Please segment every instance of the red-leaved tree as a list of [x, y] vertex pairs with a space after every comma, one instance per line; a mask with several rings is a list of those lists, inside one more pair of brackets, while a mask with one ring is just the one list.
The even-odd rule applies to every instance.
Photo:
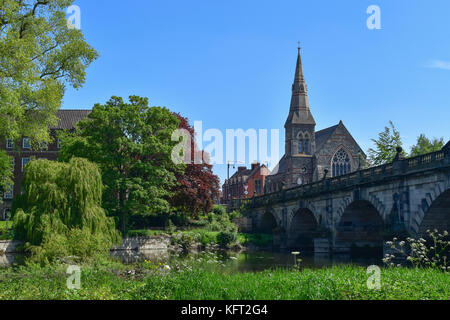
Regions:
[[[209, 212], [214, 204], [214, 200], [219, 196], [219, 178], [212, 171], [212, 165], [208, 165], [209, 154], [199, 149], [195, 142], [195, 133], [194, 129], [189, 123], [188, 119], [182, 116], [178, 113], [173, 113], [180, 121], [179, 128], [187, 130], [190, 134], [191, 138], [191, 163], [187, 165], [183, 174], [176, 174], [179, 186], [177, 186], [175, 194], [172, 198], [172, 205], [176, 207], [183, 212], [192, 214], [194, 217], [198, 217], [199, 212]], [[196, 163], [201, 162], [201, 164], [194, 164], [195, 156], [202, 161], [196, 161]]]

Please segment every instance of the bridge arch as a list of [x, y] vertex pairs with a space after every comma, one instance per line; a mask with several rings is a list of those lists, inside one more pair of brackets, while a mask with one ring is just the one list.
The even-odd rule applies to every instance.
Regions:
[[272, 210], [266, 210], [262, 216], [258, 227], [258, 231], [262, 233], [264, 233], [271, 234], [278, 226], [278, 222], [276, 218], [276, 216]]
[[428, 230], [432, 230], [436, 229], [440, 232], [446, 231], [450, 232], [450, 188], [444, 191], [432, 201], [429, 207], [426, 199], [423, 199], [421, 205], [424, 212], [423, 218], [419, 225], [418, 232], [419, 236], [426, 236]]
[[306, 208], [299, 208], [294, 212], [289, 224], [287, 232], [288, 247], [292, 248], [296, 248], [303, 251], [314, 251], [314, 238], [318, 236], [318, 232], [319, 224], [314, 214], [310, 209]]
[[364, 249], [374, 248], [378, 251], [380, 251], [383, 245], [383, 238], [384, 222], [382, 216], [374, 205], [369, 200], [357, 200], [350, 203], [345, 209], [336, 227], [335, 243], [337, 247], [348, 249], [353, 248], [364, 252]]

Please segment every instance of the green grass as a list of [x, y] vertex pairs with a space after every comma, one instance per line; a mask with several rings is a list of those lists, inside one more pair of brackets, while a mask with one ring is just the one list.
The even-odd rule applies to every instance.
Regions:
[[214, 299], [222, 300], [237, 299], [252, 299], [322, 300], [399, 299], [448, 299], [450, 295], [450, 278], [448, 273], [430, 269], [411, 269], [401, 268], [383, 269], [381, 275], [381, 290], [369, 290], [366, 285], [367, 277], [365, 268], [349, 266], [313, 270], [307, 269], [302, 271], [288, 270], [281, 270], [252, 273], [227, 274], [196, 268], [177, 271], [175, 267], [168, 273], [154, 272], [158, 267], [133, 266], [137, 276], [130, 276], [124, 269], [129, 268], [119, 263], [108, 262], [82, 266], [81, 290], [69, 290], [66, 286], [67, 277], [64, 266], [41, 267], [33, 266], [0, 270], [0, 300], [11, 299], [135, 299], [143, 300]]

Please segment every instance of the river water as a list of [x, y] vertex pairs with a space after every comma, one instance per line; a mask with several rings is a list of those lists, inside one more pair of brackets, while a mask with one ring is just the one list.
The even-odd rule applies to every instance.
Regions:
[[[295, 256], [288, 252], [284, 253], [265, 251], [244, 252], [238, 253], [234, 252], [218, 251], [219, 252], [210, 253], [218, 263], [212, 264], [215, 270], [219, 268], [226, 272], [256, 272], [276, 268], [293, 267], [296, 263], [302, 267], [315, 268], [330, 267], [328, 266], [348, 264], [364, 266], [373, 265], [382, 265], [381, 257], [353, 257], [349, 255], [303, 255]], [[164, 250], [133, 251], [112, 251], [111, 256], [120, 260], [125, 263], [129, 264], [146, 260], [151, 262], [172, 263], [190, 259], [205, 253], [192, 253], [184, 255], [173, 255]], [[9, 254], [0, 256], [0, 267], [9, 267], [15, 264], [20, 266], [24, 261], [24, 256], [15, 254]], [[301, 258], [301, 262], [297, 261]]]
[[[296, 264], [306, 268], [318, 268], [327, 267], [335, 265], [357, 265], [362, 266], [377, 265], [382, 266], [382, 257], [353, 257], [350, 255], [334, 255], [312, 254], [295, 256], [288, 252], [283, 253], [279, 252], [262, 251], [244, 252], [239, 253], [223, 251], [219, 251], [214, 253], [210, 253], [219, 264], [214, 264], [214, 269], [219, 268], [226, 272], [257, 272], [269, 269], [291, 267]], [[149, 251], [121, 251], [111, 252], [112, 256], [117, 258], [126, 263], [130, 263], [147, 260], [154, 262], [170, 263], [176, 261], [182, 261], [203, 253], [192, 253], [180, 256], [174, 256], [165, 251], [151, 250]]]

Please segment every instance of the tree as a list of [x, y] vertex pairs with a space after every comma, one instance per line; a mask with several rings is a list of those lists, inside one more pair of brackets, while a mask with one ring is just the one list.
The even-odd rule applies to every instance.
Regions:
[[98, 56], [97, 52], [87, 44], [80, 30], [68, 28], [64, 9], [72, 4], [74, 0], [0, 0], [0, 136], [15, 139], [22, 135], [28, 136], [35, 142], [50, 141], [48, 127], [57, 123], [56, 112], [60, 107], [66, 84], [78, 89], [85, 81], [86, 69]]
[[50, 262], [57, 258], [61, 258], [68, 255], [82, 257], [90, 256], [100, 250], [105, 252], [111, 245], [119, 240], [119, 235], [116, 229], [112, 218], [108, 218], [101, 206], [103, 187], [99, 167], [85, 159], [73, 158], [67, 163], [63, 163], [41, 159], [28, 163], [23, 182], [24, 192], [14, 199], [13, 207], [15, 236], [19, 239], [28, 242], [26, 246], [37, 260], [44, 262]]
[[[60, 107], [64, 92], [67, 84], [75, 88], [81, 87], [85, 83], [86, 69], [98, 56], [97, 52], [87, 44], [80, 30], [68, 29], [65, 14], [65, 9], [72, 4], [74, 0], [0, 0], [0, 136], [15, 140], [22, 135], [30, 137], [34, 146], [43, 141], [50, 142], [49, 127], [57, 123], [56, 112]], [[7, 165], [9, 161], [2, 152], [0, 159], [0, 189], [12, 183], [9, 177], [10, 170]]]
[[381, 165], [387, 163], [393, 162], [394, 159], [397, 153], [397, 148], [402, 146], [402, 142], [400, 134], [396, 129], [392, 121], [389, 122], [389, 127], [385, 127], [384, 131], [379, 133], [378, 139], [372, 139], [375, 145], [375, 149], [370, 148], [368, 151], [369, 157], [367, 162], [374, 166]]
[[433, 138], [433, 140], [428, 139], [425, 135], [426, 134], [422, 134], [418, 137], [417, 142], [418, 143], [411, 148], [410, 156], [413, 157], [433, 152], [441, 150], [444, 146], [444, 140], [443, 138], [437, 139], [438, 138]]
[[172, 132], [178, 128], [179, 120], [166, 108], [148, 106], [148, 99], [135, 96], [131, 96], [126, 104], [121, 97], [113, 97], [104, 105], [96, 104], [87, 119], [79, 122], [76, 131], [71, 134], [67, 133], [62, 136], [62, 148], [60, 152], [60, 160], [69, 161], [73, 156], [86, 158], [98, 164], [101, 169], [105, 190], [103, 198], [104, 208], [111, 214], [120, 218], [123, 232], [126, 231], [127, 217], [132, 214], [145, 216], [159, 214], [169, 214], [171, 209], [169, 202], [174, 187], [176, 183], [175, 173], [184, 170], [182, 166], [174, 164], [171, 159], [171, 152], [176, 143], [171, 141]]
[[[187, 130], [191, 138], [191, 149], [190, 160], [193, 162], [187, 165], [184, 172], [179, 172], [176, 176], [179, 184], [174, 192], [171, 203], [180, 210], [191, 214], [196, 218], [201, 210], [206, 213], [210, 211], [214, 203], [213, 199], [219, 195], [219, 179], [212, 171], [212, 165], [208, 164], [209, 159], [209, 155], [203, 151], [199, 150], [195, 142], [195, 133], [194, 129], [189, 123], [188, 119], [176, 113], [176, 115], [180, 122], [179, 128]], [[201, 160], [199, 164], [194, 163], [195, 155]]]

